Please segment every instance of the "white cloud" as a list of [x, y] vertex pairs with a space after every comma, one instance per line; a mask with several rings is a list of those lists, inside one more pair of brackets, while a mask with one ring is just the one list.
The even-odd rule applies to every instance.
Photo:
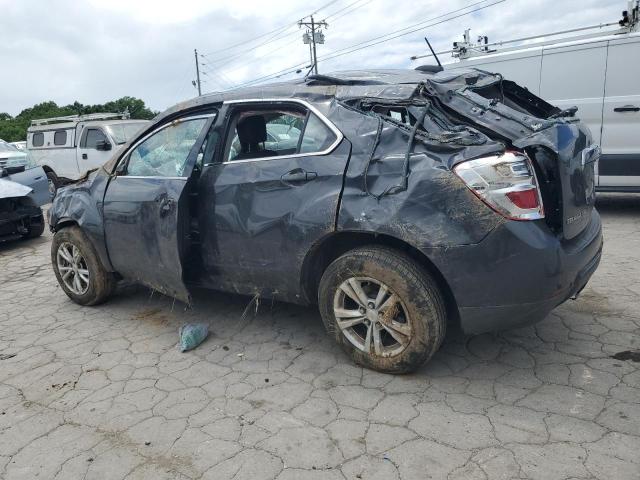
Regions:
[[[0, 110], [15, 114], [37, 102], [51, 100], [63, 105], [77, 100], [83, 103], [99, 103], [125, 95], [141, 97], [154, 109], [161, 110], [196, 93], [190, 81], [195, 77], [193, 47], [205, 54], [215, 51], [204, 60], [204, 91], [219, 90], [288, 68], [299, 63], [304, 67], [309, 61], [308, 46], [301, 42], [302, 32], [293, 22], [330, 1], [301, 2], [268, 2], [256, 0], [236, 0], [232, 2], [209, 0], [154, 1], [150, 0], [91, 0], [87, 2], [60, 0], [20, 2], [0, 0], [0, 30], [4, 33], [0, 48], [4, 76], [0, 74]], [[507, 0], [499, 5], [359, 51], [319, 63], [321, 71], [375, 67], [415, 67], [408, 57], [427, 52], [423, 38], [427, 34], [436, 50], [448, 49], [453, 41], [460, 38], [465, 28], [472, 28], [472, 36], [483, 34], [496, 41], [616, 20], [627, 3], [621, 0]], [[325, 43], [317, 48], [321, 59], [343, 48], [469, 5], [475, 1], [360, 0], [360, 8], [330, 17]], [[355, 0], [337, 0], [316, 14], [315, 19], [321, 19], [349, 5]], [[226, 50], [227, 46], [248, 40], [288, 24], [289, 28], [250, 44]], [[266, 45], [258, 46], [266, 40], [272, 40]]]

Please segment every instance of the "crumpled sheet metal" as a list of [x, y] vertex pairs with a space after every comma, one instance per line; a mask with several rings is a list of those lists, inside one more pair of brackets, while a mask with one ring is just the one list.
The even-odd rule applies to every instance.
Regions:
[[26, 186], [19, 183], [4, 179], [0, 179], [0, 199], [17, 197], [21, 197], [29, 195], [33, 190]]
[[338, 219], [338, 230], [370, 232], [400, 238], [420, 249], [478, 243], [494, 228], [504, 220], [486, 207], [449, 169], [462, 160], [505, 151], [503, 144], [487, 140], [477, 145], [444, 144], [433, 141], [414, 141], [409, 159], [409, 173], [406, 190], [397, 190], [394, 194], [380, 195], [401, 183], [405, 156], [408, 146], [408, 133], [384, 120], [375, 152], [371, 156], [380, 119], [335, 101], [328, 117], [340, 125], [348, 125], [352, 133], [349, 137], [352, 144], [351, 156], [347, 170]]
[[105, 248], [103, 222], [101, 207], [106, 186], [109, 177], [106, 171], [102, 168], [89, 174], [83, 181], [58, 190], [55, 200], [48, 212], [49, 225], [54, 226], [68, 222], [75, 223], [83, 227], [84, 233], [88, 235], [94, 246], [105, 268], [112, 270], [111, 263]]

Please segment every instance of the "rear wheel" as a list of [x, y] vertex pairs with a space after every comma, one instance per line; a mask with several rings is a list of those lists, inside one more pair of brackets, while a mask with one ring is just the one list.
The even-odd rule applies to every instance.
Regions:
[[82, 305], [94, 305], [104, 302], [111, 294], [115, 286], [114, 276], [103, 267], [93, 246], [78, 226], [72, 226], [56, 232], [53, 239], [51, 253], [52, 265], [59, 284], [68, 296], [75, 302]]
[[319, 287], [319, 307], [326, 329], [349, 355], [359, 364], [375, 370], [391, 373], [403, 373], [415, 370], [432, 357], [443, 341], [446, 327], [446, 312], [443, 297], [436, 283], [427, 272], [415, 265], [414, 261], [400, 252], [382, 247], [372, 246], [355, 249], [336, 259], [324, 272]]

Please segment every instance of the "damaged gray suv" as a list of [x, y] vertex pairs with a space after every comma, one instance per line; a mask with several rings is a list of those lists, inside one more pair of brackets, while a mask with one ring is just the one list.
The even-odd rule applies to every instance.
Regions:
[[59, 190], [49, 214], [53, 236], [52, 265], [63, 291], [78, 304], [95, 305], [109, 298], [118, 279], [132, 280], [191, 304], [189, 289], [195, 286], [304, 304], [317, 304], [328, 332], [358, 364], [384, 372], [408, 372], [426, 362], [440, 347], [448, 325], [456, 324], [470, 334], [524, 325], [544, 318], [553, 308], [581, 292], [599, 263], [602, 246], [601, 223], [594, 206], [594, 163], [600, 153], [587, 128], [573, 116], [575, 109], [561, 111], [501, 76], [475, 70], [436, 73], [403, 70], [344, 72], [200, 97], [168, 109], [102, 167], [78, 183]]

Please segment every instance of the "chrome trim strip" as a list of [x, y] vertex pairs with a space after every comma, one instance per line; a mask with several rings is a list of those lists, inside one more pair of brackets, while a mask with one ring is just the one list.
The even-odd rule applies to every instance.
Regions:
[[163, 179], [168, 180], [166, 179], [177, 180], [188, 180], [189, 177], [181, 176], [160, 176], [156, 175], [152, 176], [133, 176], [123, 175], [119, 175], [115, 178], [122, 179]]
[[[344, 137], [341, 131], [329, 120], [317, 108], [307, 101], [295, 98], [284, 97], [282, 98], [266, 98], [262, 99], [258, 98], [229, 100], [224, 101], [223, 104], [239, 104], [262, 103], [296, 103], [305, 107], [318, 117], [335, 135], [336, 139], [330, 146], [323, 150], [318, 152], [308, 152], [296, 154], [292, 154], [277, 156], [261, 157], [243, 160], [237, 160], [225, 161], [220, 164], [236, 164], [260, 161], [286, 159], [313, 156], [320, 156], [330, 154], [340, 143]], [[210, 163], [204, 166], [215, 165]]]

